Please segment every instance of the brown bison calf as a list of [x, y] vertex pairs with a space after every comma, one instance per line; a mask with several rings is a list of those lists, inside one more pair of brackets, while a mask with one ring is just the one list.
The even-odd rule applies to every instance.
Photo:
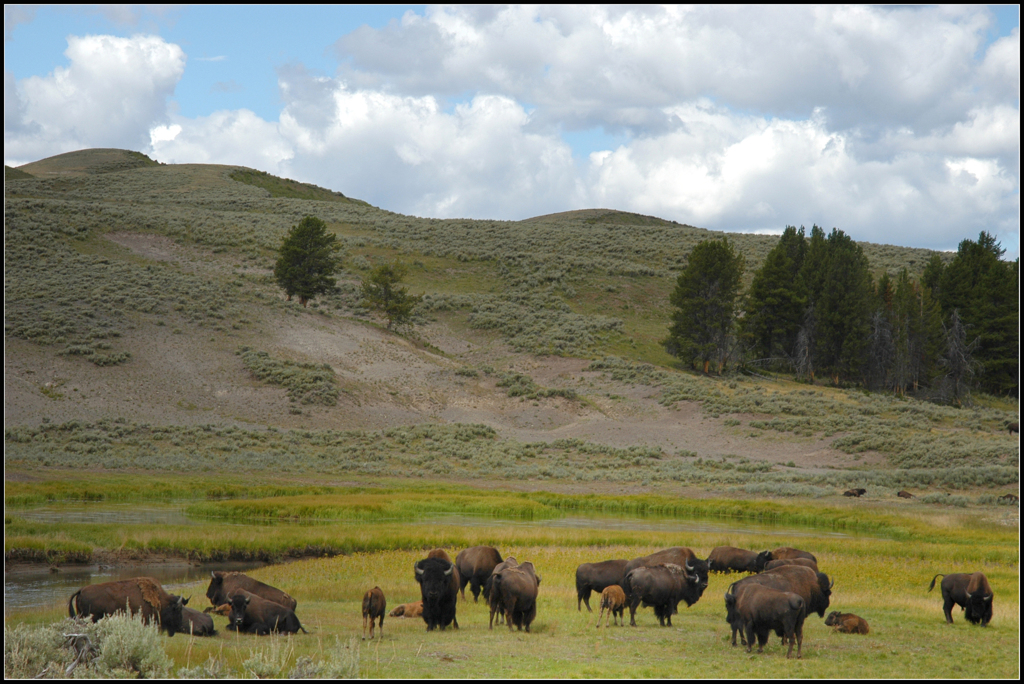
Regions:
[[422, 600], [414, 602], [400, 605], [393, 609], [388, 615], [392, 617], [406, 617], [410, 618], [422, 616], [423, 606]]
[[836, 611], [832, 611], [825, 620], [825, 625], [833, 627], [835, 631], [843, 633], [858, 634], [869, 634], [869, 628], [868, 623], [862, 618], [853, 614], [843, 613]]
[[376, 586], [364, 594], [362, 605], [363, 627], [363, 639], [366, 639], [367, 619], [369, 619], [369, 629], [370, 639], [374, 638], [374, 623], [375, 619], [379, 618], [379, 623], [381, 638], [386, 607], [386, 601], [383, 593], [379, 586]]
[[596, 626], [599, 629], [601, 620], [607, 608], [608, 612], [608, 618], [606, 618], [606, 628], [608, 625], [608, 620], [612, 618], [617, 626], [624, 626], [624, 611], [626, 604], [626, 597], [624, 592], [620, 586], [616, 585], [610, 585], [603, 590], [601, 596], [601, 611]]

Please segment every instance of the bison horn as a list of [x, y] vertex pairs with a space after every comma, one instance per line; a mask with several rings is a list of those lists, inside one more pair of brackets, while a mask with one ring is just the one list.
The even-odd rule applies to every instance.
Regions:
[[973, 593], [965, 591], [967, 600], [969, 601], [971, 598]]
[[451, 565], [444, 573], [445, 576], [448, 576], [452, 574], [455, 565]]
[[183, 605], [187, 605], [191, 597], [190, 595], [188, 598], [184, 598], [182, 601], [182, 603]]
[[245, 605], [248, 605], [250, 602], [251, 598], [247, 596], [246, 598], [245, 596]]
[[833, 578], [829, 586], [830, 591], [834, 585], [835, 581], [835, 579]]
[[415, 563], [414, 564], [414, 569], [416, 574], [421, 576], [424, 572], [422, 568], [420, 566], [419, 562]]
[[687, 572], [688, 573], [692, 572], [694, 568], [690, 561], [686, 561], [685, 567]]

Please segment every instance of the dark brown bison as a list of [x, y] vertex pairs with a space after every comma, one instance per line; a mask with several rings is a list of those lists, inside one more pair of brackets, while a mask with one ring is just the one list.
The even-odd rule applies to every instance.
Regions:
[[[634, 604], [639, 605], [642, 601], [634, 601], [634, 597], [631, 592], [631, 584], [625, 581], [625, 576], [637, 568], [671, 564], [681, 566], [687, 579], [684, 594], [679, 598], [687, 600], [687, 607], [697, 602], [708, 584], [708, 564], [705, 560], [698, 558], [692, 550], [686, 547], [671, 547], [646, 556], [633, 559], [626, 565], [624, 579], [622, 586], [627, 596], [627, 601], [631, 607], [631, 624], [635, 626], [633, 615], [635, 611]], [[678, 598], [673, 604], [673, 613], [677, 612]]]
[[505, 569], [518, 566], [518, 562], [515, 558], [510, 556], [495, 567], [485, 584], [484, 593], [489, 609], [490, 614], [489, 621], [489, 629], [492, 629], [495, 621], [495, 616], [497, 613], [499, 622], [504, 621], [504, 616], [503, 603], [501, 597], [501, 592], [495, 587], [495, 576]]
[[392, 617], [405, 617], [410, 618], [422, 616], [423, 606], [423, 601], [415, 601], [417, 602], [408, 603], [400, 605], [393, 609], [388, 615]]
[[541, 577], [537, 575], [532, 562], [525, 562], [513, 567], [507, 567], [494, 574], [492, 591], [497, 594], [504, 610], [506, 623], [510, 632], [514, 624], [520, 631], [530, 632], [530, 626], [536, 616], [536, 601]]
[[90, 585], [79, 590], [72, 595], [68, 603], [69, 617], [90, 616], [94, 623], [103, 617], [127, 610], [133, 615], [140, 613], [144, 622], [148, 624], [155, 620], [170, 637], [183, 630], [183, 610], [188, 600], [179, 596], [168, 594], [156, 580], [148, 577], [139, 577], [130, 579]]
[[761, 653], [771, 631], [775, 631], [782, 639], [783, 643], [789, 642], [787, 658], [791, 657], [794, 641], [797, 645], [797, 657], [801, 658], [802, 640], [802, 628], [807, 613], [805, 600], [795, 593], [778, 590], [767, 586], [755, 584], [748, 584], [741, 587], [734, 585], [735, 593], [726, 592], [725, 597], [727, 620], [733, 628], [733, 645], [735, 645], [735, 632], [740, 629], [744, 635], [748, 653], [752, 650], [755, 634], [758, 642], [758, 652]]
[[767, 570], [760, 574], [750, 576], [735, 583], [735, 594], [745, 584], [756, 584], [794, 593], [804, 598], [808, 614], [816, 612], [823, 618], [829, 605], [832, 586], [834, 585], [824, 573], [816, 572], [809, 568], [796, 565], [787, 565]]
[[790, 547], [781, 547], [772, 551], [772, 556], [771, 560], [775, 560], [801, 558], [808, 558], [816, 563], [817, 561], [816, 557], [811, 553]]
[[459, 577], [454, 564], [442, 558], [427, 558], [414, 563], [415, 580], [420, 584], [423, 608], [422, 616], [427, 625], [427, 630], [431, 631], [438, 627], [444, 630], [451, 624], [457, 630], [456, 607], [459, 589]]
[[843, 493], [843, 496], [850, 497], [859, 497], [866, 494], [866, 489], [860, 488], [853, 489], [847, 490]]
[[626, 597], [624, 592], [619, 585], [610, 585], [602, 590], [600, 605], [601, 611], [596, 626], [599, 629], [601, 620], [604, 616], [606, 608], [608, 611], [608, 618], [606, 618], [606, 628], [608, 625], [608, 621], [612, 619], [617, 626], [624, 626], [624, 612], [626, 604]]
[[729, 546], [720, 546], [712, 550], [707, 560], [709, 571], [726, 573], [737, 572], [749, 572], [756, 573], [764, 570], [766, 563], [772, 560], [770, 551], [756, 552]]
[[465, 587], [469, 583], [474, 599], [474, 603], [478, 601], [479, 595], [484, 585], [494, 569], [503, 560], [499, 552], [492, 546], [475, 546], [463, 550], [457, 555], [455, 564], [460, 576], [460, 591], [465, 601]]
[[624, 559], [602, 561], [597, 563], [586, 563], [579, 565], [576, 572], [577, 606], [579, 612], [581, 601], [587, 605], [588, 612], [592, 612], [589, 602], [589, 598], [592, 591], [601, 592], [607, 587], [615, 585], [621, 585], [625, 572], [625, 568], [629, 561]]
[[197, 636], [216, 636], [217, 632], [215, 628], [213, 620], [209, 615], [186, 606], [182, 608], [182, 633]]
[[915, 498], [911, 493], [905, 490], [900, 490], [896, 495], [900, 498], [908, 499]]
[[369, 621], [369, 633], [371, 641], [374, 637], [374, 623], [375, 619], [379, 618], [380, 635], [382, 639], [383, 624], [386, 608], [386, 600], [383, 592], [378, 585], [364, 593], [362, 604], [363, 628], [363, 639], [366, 638], [367, 621]]
[[1019, 420], [1018, 422], [1009, 423], [1007, 424], [1008, 434], [1019, 433]]
[[1004, 501], [1010, 504], [1019, 503], [1019, 498], [1016, 494], [1009, 493], [999, 497], [998, 500], [1002, 502]]
[[976, 624], [981, 623], [984, 627], [991, 621], [993, 609], [993, 592], [985, 575], [979, 571], [971, 574], [957, 573], [947, 575], [937, 574], [933, 579], [927, 591], [931, 591], [934, 587], [937, 577], [942, 576], [941, 591], [944, 602], [943, 609], [948, 624], [953, 624], [952, 609], [954, 604], [959, 605], [965, 612], [965, 618], [970, 622]]
[[242, 589], [235, 589], [230, 597], [231, 612], [229, 616], [230, 627], [236, 631], [264, 635], [274, 632], [283, 633], [296, 633], [300, 630], [308, 633], [300, 623], [293, 610]]
[[211, 576], [211, 581], [206, 594], [212, 605], [218, 606], [229, 602], [229, 598], [236, 589], [242, 589], [250, 593], [288, 608], [293, 611], [297, 608], [297, 601], [285, 592], [238, 572], [228, 572], [212, 571]]
[[703, 575], [703, 581], [698, 574], [672, 563], [649, 566], [641, 566], [629, 571], [625, 576], [623, 589], [626, 596], [631, 615], [631, 626], [636, 626], [635, 613], [639, 606], [653, 607], [661, 625], [671, 627], [671, 615], [677, 611], [677, 606], [680, 600], [685, 600], [689, 607], [698, 601], [707, 585], [707, 575]]
[[765, 565], [764, 570], [768, 570], [787, 565], [796, 565], [810, 568], [816, 572], [818, 572], [818, 567], [815, 561], [805, 558], [793, 558], [789, 559], [780, 559], [771, 561]]
[[825, 625], [833, 627], [834, 631], [842, 633], [861, 634], [865, 635], [869, 633], [869, 627], [867, 622], [862, 618], [853, 614], [834, 611], [825, 618]]

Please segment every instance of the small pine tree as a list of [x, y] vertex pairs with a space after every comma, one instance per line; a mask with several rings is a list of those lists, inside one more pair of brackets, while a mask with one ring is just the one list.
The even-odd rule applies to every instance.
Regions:
[[335, 285], [333, 275], [340, 266], [340, 258], [337, 254], [340, 248], [336, 236], [327, 232], [326, 224], [315, 216], [305, 216], [283, 239], [274, 271], [275, 280], [285, 292], [289, 300], [297, 295], [303, 307], [307, 306], [309, 300], [332, 289]]
[[718, 373], [722, 372], [733, 341], [734, 309], [740, 286], [744, 263], [742, 255], [737, 253], [726, 238], [719, 241], [704, 241], [695, 246], [689, 257], [687, 267], [678, 277], [676, 287], [669, 299], [677, 309], [673, 316], [668, 338], [663, 343], [669, 353], [693, 365], [701, 364], [704, 372], [708, 372], [711, 361], [716, 362]]
[[399, 287], [399, 284], [407, 274], [407, 268], [403, 263], [402, 262], [385, 263], [374, 268], [363, 282], [362, 287], [364, 302], [384, 315], [388, 321], [387, 329], [391, 329], [396, 325], [405, 325], [411, 320], [412, 310], [421, 300], [422, 296], [408, 295], [408, 287]]

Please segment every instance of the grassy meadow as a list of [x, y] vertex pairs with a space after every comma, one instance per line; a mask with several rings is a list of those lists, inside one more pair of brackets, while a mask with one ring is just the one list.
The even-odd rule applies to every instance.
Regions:
[[[344, 660], [363, 677], [440, 678], [523, 677], [690, 677], [698, 670], [731, 676], [806, 677], [1016, 677], [1019, 672], [1019, 567], [1016, 529], [991, 523], [995, 507], [965, 510], [916, 503], [900, 506], [879, 502], [853, 508], [842, 501], [690, 500], [644, 495], [605, 498], [544, 492], [477, 491], [440, 484], [406, 483], [393, 482], [375, 491], [367, 487], [323, 488], [320, 494], [291, 493], [294, 483], [282, 482], [279, 491], [255, 490], [256, 497], [181, 504], [199, 526], [66, 524], [51, 526], [84, 544], [140, 551], [215, 557], [234, 548], [283, 560], [300, 549], [312, 554], [317, 545], [331, 557], [300, 559], [250, 571], [249, 575], [290, 592], [299, 602], [297, 614], [311, 634], [262, 638], [225, 631], [226, 619], [215, 617], [220, 634], [212, 639], [162, 638], [174, 674], [205, 667], [204, 673], [286, 676], [313, 663]], [[689, 609], [683, 604], [671, 627], [659, 627], [651, 609], [638, 610], [636, 627], [595, 627], [599, 613], [576, 612], [575, 570], [579, 563], [640, 556], [671, 545], [687, 545], [704, 557], [719, 544], [757, 549], [791, 545], [814, 552], [822, 569], [835, 581], [831, 608], [864, 616], [872, 628], [868, 636], [834, 634], [815, 614], [806, 619], [802, 660], [787, 660], [776, 636], [761, 655], [730, 647], [722, 594], [737, 575], [713, 575], [702, 599]], [[459, 629], [428, 634], [421, 619], [385, 618], [382, 639], [362, 642], [361, 597], [373, 585], [381, 586], [391, 607], [420, 598], [411, 565], [433, 547], [445, 547], [454, 558], [460, 549], [479, 544], [495, 545], [503, 555], [534, 563], [541, 578], [537, 617], [529, 634], [489, 628], [485, 605], [459, 601]], [[995, 591], [995, 616], [987, 628], [968, 625], [956, 610], [952, 627], [945, 625], [939, 591], [925, 591], [935, 573], [984, 571]], [[651, 522], [712, 521], [738, 531], [677, 531], [623, 528], [617, 517], [594, 517], [586, 524], [569, 527], [521, 523], [608, 512]], [[49, 624], [65, 615], [66, 605], [55, 605], [43, 610], [5, 613], [5, 626]], [[440, 511], [470, 514], [476, 523], [416, 524], [416, 520]], [[19, 522], [8, 506], [6, 531], [46, 535], [46, 525]], [[205, 581], [175, 588], [201, 608], [205, 605]], [[152, 489], [153, 501], [166, 495], [174, 477]], [[239, 525], [254, 516], [274, 523]]]

